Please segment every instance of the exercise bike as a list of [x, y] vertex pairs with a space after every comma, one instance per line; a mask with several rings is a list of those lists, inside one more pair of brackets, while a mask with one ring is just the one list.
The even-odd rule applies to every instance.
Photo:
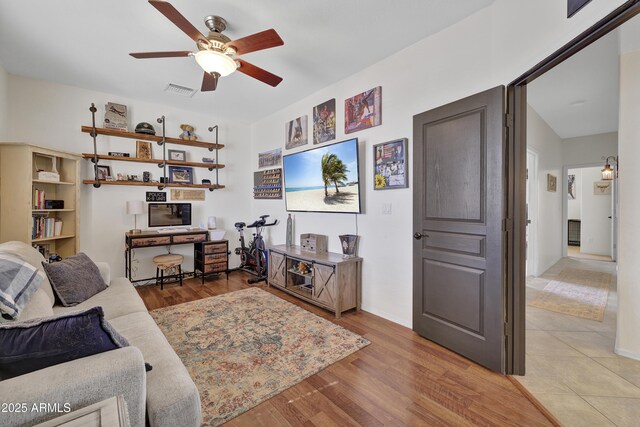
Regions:
[[[267, 277], [267, 270], [265, 246], [262, 235], [264, 228], [278, 224], [278, 220], [275, 220], [271, 223], [266, 223], [266, 219], [270, 215], [263, 215], [258, 218], [261, 218], [248, 225], [243, 222], [238, 222], [233, 224], [240, 235], [240, 247], [235, 249], [235, 254], [240, 256], [240, 265], [236, 268], [230, 270], [230, 272], [241, 270], [257, 276], [246, 281], [251, 285], [262, 281], [266, 281]], [[257, 232], [253, 233], [253, 238], [247, 247], [245, 243], [244, 228], [255, 228]]]

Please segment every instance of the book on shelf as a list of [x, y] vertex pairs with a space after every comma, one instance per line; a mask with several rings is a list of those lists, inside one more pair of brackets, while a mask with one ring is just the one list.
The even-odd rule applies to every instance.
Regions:
[[[59, 236], [62, 226], [62, 221], [55, 218], [51, 218], [44, 216], [35, 214], [37, 215], [32, 215], [32, 238], [33, 240], [37, 239], [50, 238]], [[56, 228], [59, 230], [56, 234]], [[57, 223], [60, 224], [56, 227]]]
[[45, 191], [36, 189], [34, 189], [33, 192], [33, 201], [32, 205], [34, 210], [46, 209], [45, 208], [45, 201], [46, 195]]

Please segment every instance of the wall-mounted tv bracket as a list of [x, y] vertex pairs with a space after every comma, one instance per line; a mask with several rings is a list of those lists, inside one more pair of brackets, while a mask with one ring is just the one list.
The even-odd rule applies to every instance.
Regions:
[[95, 114], [97, 110], [94, 103], [91, 103], [91, 107], [89, 109], [92, 115], [92, 129], [90, 135], [93, 140], [94, 158], [93, 156], [92, 161], [94, 164], [94, 175], [95, 183], [92, 185], [96, 188], [99, 188], [101, 186], [98, 175], [98, 165], [97, 142], [97, 134], [95, 118]]
[[[166, 146], [165, 141], [166, 143], [165, 122], [165, 117], [164, 115], [157, 119], [157, 122], [162, 125], [162, 140], [157, 142], [162, 148], [163, 158], [163, 162], [157, 165], [158, 167], [163, 169], [163, 179], [160, 181], [164, 181], [165, 184], [167, 180], [166, 167]], [[167, 187], [164, 185], [159, 185], [158, 188], [159, 190], [163, 190]]]
[[[215, 163], [216, 185], [219, 185], [219, 168], [217, 167], [219, 163], [219, 155], [218, 132], [218, 125], [208, 127], [209, 132], [214, 132], [215, 130]], [[211, 167], [213, 168], [209, 168], [208, 167], [209, 171], [211, 171], [215, 168]], [[209, 191], [213, 191], [214, 189], [209, 187]], [[213, 147], [212, 149], [210, 146], [209, 151], [213, 151]]]

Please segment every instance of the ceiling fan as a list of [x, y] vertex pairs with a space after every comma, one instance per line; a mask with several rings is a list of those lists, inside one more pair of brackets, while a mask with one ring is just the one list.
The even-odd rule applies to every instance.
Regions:
[[237, 70], [249, 76], [275, 87], [281, 82], [282, 78], [234, 56], [283, 45], [283, 41], [274, 29], [267, 30], [235, 40], [229, 38], [222, 33], [226, 28], [227, 22], [219, 16], [212, 15], [205, 17], [205, 24], [210, 30], [207, 38], [169, 3], [161, 0], [149, 0], [150, 4], [154, 7], [186, 34], [196, 43], [198, 50], [194, 52], [188, 51], [146, 52], [129, 53], [133, 58], [142, 59], [193, 56], [204, 71], [204, 76], [201, 91], [212, 91], [216, 89], [219, 77], [227, 76]]

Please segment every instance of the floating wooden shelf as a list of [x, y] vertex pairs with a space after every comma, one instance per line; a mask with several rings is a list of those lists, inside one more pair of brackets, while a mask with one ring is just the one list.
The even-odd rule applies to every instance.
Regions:
[[159, 186], [175, 188], [196, 188], [209, 189], [211, 190], [225, 188], [225, 185], [207, 184], [191, 184], [169, 183], [151, 182], [129, 181], [107, 181], [83, 180], [84, 184], [116, 185], [141, 186], [159, 187]]
[[[119, 137], [142, 140], [158, 142], [162, 141], [162, 137], [157, 135], [152, 135], [104, 128], [96, 128], [96, 134], [102, 135]], [[164, 141], [167, 143], [205, 148], [209, 149], [211, 151], [223, 148], [225, 144], [219, 144], [200, 141], [193, 141], [167, 137]], [[91, 133], [93, 128], [90, 126], [81, 126], [81, 131], [87, 133]]]
[[32, 179], [32, 183], [48, 184], [59, 185], [75, 185], [75, 183], [73, 182], [56, 181], [40, 180], [36, 179]]
[[70, 209], [34, 209], [33, 208], [32, 213], [39, 213], [58, 212], [73, 212], [76, 210], [74, 209], [68, 208]]
[[31, 239], [32, 243], [44, 242], [48, 241], [73, 238], [76, 236], [74, 235], [60, 235], [62, 236], [49, 237], [45, 238]]
[[[101, 160], [107, 160], [120, 161], [144, 163], [161, 164], [165, 161], [161, 159], [143, 159], [134, 157], [112, 156], [99, 154], [97, 157]], [[198, 162], [188, 162], [184, 161], [166, 160], [167, 165], [185, 166], [194, 167], [206, 168], [210, 170], [225, 168], [225, 164], [221, 164]], [[83, 153], [82, 157], [86, 159], [93, 159], [94, 155], [90, 153]]]

